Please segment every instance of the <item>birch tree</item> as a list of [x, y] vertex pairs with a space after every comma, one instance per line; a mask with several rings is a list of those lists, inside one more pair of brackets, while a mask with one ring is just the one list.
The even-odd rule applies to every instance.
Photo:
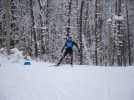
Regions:
[[32, 27], [31, 29], [33, 33], [34, 42], [35, 56], [38, 57], [38, 51], [37, 40], [36, 36], [37, 32], [36, 34], [36, 28], [35, 30], [36, 27], [34, 15], [34, 14], [33, 10], [34, 12], [33, 7], [33, 0], [30, 0], [30, 8], [31, 14], [32, 24], [31, 28]]

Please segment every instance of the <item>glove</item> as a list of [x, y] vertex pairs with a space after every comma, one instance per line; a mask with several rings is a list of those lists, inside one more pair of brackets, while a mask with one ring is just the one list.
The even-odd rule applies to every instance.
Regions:
[[61, 53], [63, 53], [63, 50], [61, 50]]
[[78, 52], [81, 52], [79, 49]]

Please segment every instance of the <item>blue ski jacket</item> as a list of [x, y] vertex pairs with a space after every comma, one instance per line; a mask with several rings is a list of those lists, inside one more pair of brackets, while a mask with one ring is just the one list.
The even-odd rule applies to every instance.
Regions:
[[73, 46], [74, 44], [77, 48], [79, 52], [80, 50], [77, 44], [78, 43], [73, 42], [75, 41], [69, 41], [68, 39], [65, 43], [65, 44], [62, 49], [61, 51], [62, 53], [65, 47], [66, 49], [66, 51], [73, 51]]

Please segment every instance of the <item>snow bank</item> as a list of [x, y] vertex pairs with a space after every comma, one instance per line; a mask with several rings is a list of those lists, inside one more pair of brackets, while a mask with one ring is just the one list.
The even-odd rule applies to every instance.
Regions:
[[34, 60], [29, 56], [23, 56], [23, 52], [18, 50], [17, 48], [14, 48], [10, 50], [11, 54], [9, 55], [7, 55], [7, 50], [5, 48], [1, 48], [0, 51], [0, 66], [6, 66], [8, 63], [8, 65], [12, 64], [13, 66], [13, 64], [18, 65], [16, 64], [25, 65], [23, 64], [27, 61], [31, 62], [31, 64], [37, 65], [37, 66], [42, 63], [44, 64], [42, 65], [47, 65], [45, 64], [49, 65], [53, 64], [53, 63], [41, 61], [42, 60]]
[[6, 62], [4, 63], [9, 62], [14, 63], [24, 61], [24, 56], [22, 54], [23, 52], [18, 50], [17, 48], [10, 49], [12, 50], [10, 52], [12, 53], [9, 55], [7, 55], [7, 50], [3, 48], [1, 48], [0, 51], [0, 64], [2, 62]]

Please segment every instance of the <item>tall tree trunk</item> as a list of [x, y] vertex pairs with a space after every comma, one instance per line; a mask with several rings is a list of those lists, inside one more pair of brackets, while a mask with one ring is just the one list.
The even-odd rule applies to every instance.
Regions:
[[83, 53], [82, 50], [83, 52], [82, 39], [82, 33], [83, 35], [82, 30], [82, 24], [83, 20], [82, 19], [83, 13], [83, 9], [84, 1], [82, 0], [81, 4], [80, 15], [80, 52], [81, 50], [80, 57], [80, 65], [82, 65], [83, 61]]
[[31, 13], [32, 23], [32, 29], [34, 37], [34, 42], [35, 52], [35, 56], [38, 57], [38, 51], [37, 40], [36, 36], [35, 23], [34, 15], [33, 8], [33, 0], [30, 0], [30, 6], [31, 10], [30, 8]]
[[72, 0], [70, 0], [69, 3], [69, 10], [68, 15], [68, 19], [67, 23], [68, 21], [67, 33], [67, 38], [70, 34], [70, 23], [71, 11], [72, 4]]
[[[41, 54], [45, 54], [45, 47], [43, 39], [44, 37], [42, 30], [41, 28], [41, 34], [40, 32], [41, 36]], [[44, 27], [42, 19], [43, 19], [42, 16], [42, 8], [40, 0], [38, 0], [38, 2], [40, 10], [39, 16], [40, 18], [40, 22], [42, 29]]]
[[9, 17], [10, 19], [9, 10], [9, 0], [6, 0], [6, 19], [7, 23], [6, 21], [7, 29], [7, 47], [8, 55], [10, 55], [10, 28]]
[[46, 49], [46, 53], [49, 53], [50, 49], [49, 51], [49, 41], [50, 39], [49, 34], [49, 30], [50, 26], [49, 28], [50, 16], [50, 11], [49, 10], [50, 6], [49, 8], [50, 4], [50, 0], [46, 0], [46, 8], [45, 6], [46, 11], [45, 9], [46, 13], [45, 11], [46, 17], [45, 15], [46, 19], [45, 26], [47, 26], [46, 33], [47, 33], [45, 37], [46, 39], [45, 38]]
[[[116, 60], [117, 53], [116, 50], [117, 46], [116, 48], [116, 44], [114, 41], [113, 46], [114, 47], [113, 50], [113, 64], [115, 64]], [[115, 12], [116, 16], [118, 11], [117, 10], [118, 4], [117, 0], [115, 3]], [[115, 26], [114, 33], [116, 33], [117, 29], [116, 28]], [[114, 34], [114, 39], [112, 40], [115, 41], [116, 36]], [[115, 20], [115, 25], [116, 27], [117, 22]]]
[[[77, 11], [77, 21], [76, 19], [77, 25], [77, 30], [78, 34], [80, 31], [80, 27], [79, 22], [80, 24], [79, 19], [79, 13]], [[78, 5], [78, 0], [77, 0], [76, 4], [78, 9], [79, 6]]]
[[100, 65], [103, 65], [103, 59], [104, 61], [103, 56], [103, 52], [102, 39], [102, 28], [103, 24], [102, 17], [101, 17], [99, 22], [100, 22], [99, 26], [100, 30], [100, 44], [99, 42], [100, 46], [100, 52], [101, 50], [100, 57]]
[[126, 42], [127, 38], [126, 40], [126, 33], [124, 28], [122, 31], [123, 37], [123, 41], [122, 39], [123, 43], [123, 48], [122, 46], [123, 50], [123, 54], [122, 52], [123, 58], [122, 57], [123, 60], [123, 66], [126, 66], [126, 50], [127, 52]]
[[[119, 40], [118, 41], [120, 42], [118, 48], [119, 46], [119, 51], [120, 53], [117, 57], [117, 59], [118, 63], [116, 63], [120, 66], [122, 66], [122, 42], [121, 44], [122, 40], [121, 34], [122, 36], [121, 31], [121, 21], [118, 20], [118, 30], [117, 35], [118, 33], [118, 38]], [[118, 16], [121, 16], [121, 0], [118, 0]]]
[[129, 26], [129, 22], [128, 9], [128, 5], [126, 3], [126, 8], [127, 20], [127, 27], [128, 39], [128, 51], [129, 61], [129, 65], [131, 65], [131, 53], [130, 40], [130, 33]]
[[97, 3], [98, 5], [98, 0], [96, 0], [95, 3], [95, 62], [97, 66], [98, 64], [98, 51], [97, 50], [98, 42], [97, 39], [98, 41], [97, 36], [97, 12], [98, 8]]

